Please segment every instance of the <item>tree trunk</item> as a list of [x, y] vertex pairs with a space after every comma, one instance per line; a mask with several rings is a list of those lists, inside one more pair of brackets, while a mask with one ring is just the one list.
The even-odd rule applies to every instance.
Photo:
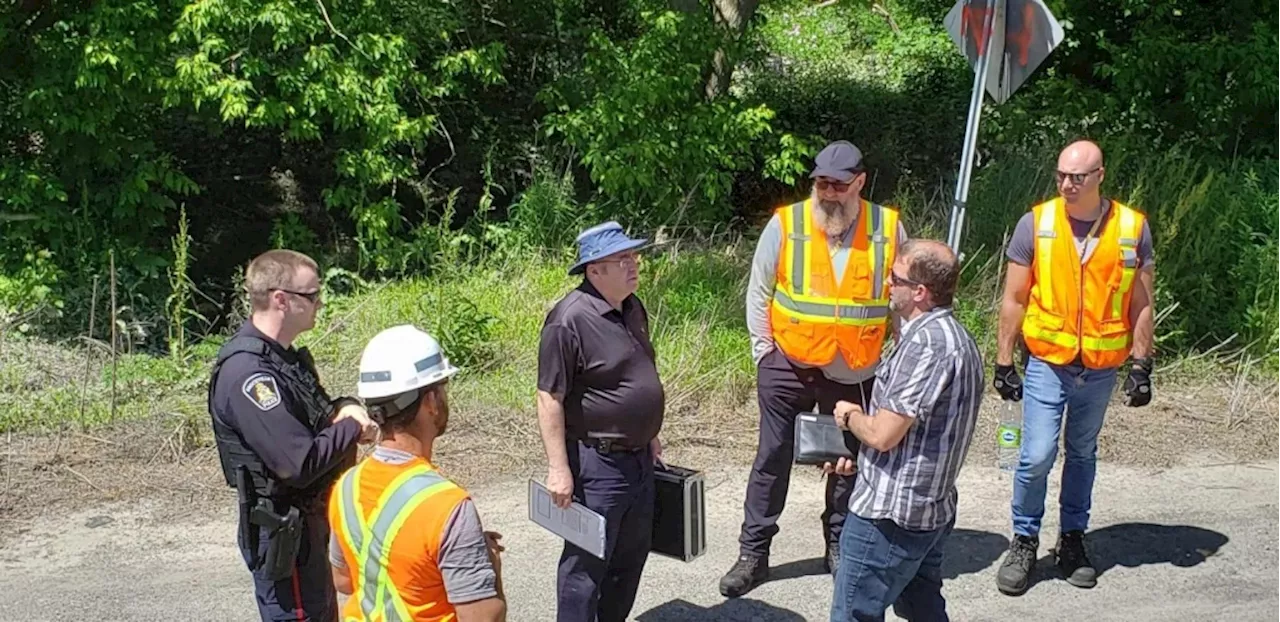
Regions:
[[[737, 40], [742, 34], [759, 6], [759, 0], [712, 0], [715, 10], [715, 18], [717, 25], [729, 31], [733, 40]], [[704, 86], [706, 97], [712, 100], [727, 93], [731, 82], [734, 65], [724, 48], [716, 49]]]
[[[760, 0], [709, 0], [713, 10], [713, 19], [717, 26], [726, 31], [733, 40], [737, 40], [741, 35], [759, 7]], [[725, 94], [728, 90], [731, 81], [734, 65], [724, 47], [717, 49], [707, 68], [704, 72], [703, 89], [706, 97], [710, 100]], [[694, 14], [704, 11], [701, 0], [669, 0], [672, 9], [689, 14]]]

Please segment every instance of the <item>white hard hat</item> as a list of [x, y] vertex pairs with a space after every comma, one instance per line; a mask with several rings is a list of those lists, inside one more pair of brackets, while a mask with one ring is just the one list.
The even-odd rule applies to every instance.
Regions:
[[384, 330], [373, 337], [363, 351], [359, 368], [360, 376], [357, 388], [357, 395], [366, 401], [408, 394], [407, 404], [396, 404], [401, 409], [416, 400], [417, 390], [443, 381], [457, 373], [458, 369], [449, 363], [437, 341], [428, 334], [407, 323]]

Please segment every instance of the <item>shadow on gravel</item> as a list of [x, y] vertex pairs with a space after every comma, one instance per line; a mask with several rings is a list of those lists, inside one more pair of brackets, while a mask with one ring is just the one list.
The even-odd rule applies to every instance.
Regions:
[[[806, 622], [802, 616], [790, 610], [752, 599], [738, 598], [725, 601], [712, 607], [703, 607], [679, 599], [670, 601], [640, 614], [636, 619], [637, 622], [708, 622], [712, 621], [737, 622], [748, 620], [755, 622]], [[821, 562], [817, 563], [821, 571]]]
[[[1201, 564], [1218, 552], [1230, 540], [1226, 535], [1212, 530], [1186, 525], [1164, 525], [1148, 523], [1122, 523], [1087, 532], [1086, 537], [1086, 550], [1100, 577], [1118, 565], [1131, 568], [1147, 565], [1171, 565], [1177, 567], [1191, 567]], [[1048, 554], [1038, 559], [1030, 585], [1049, 580], [1063, 580], [1062, 576], [1054, 564], [1053, 553], [1051, 549]], [[1042, 533], [1042, 544], [1048, 547], [1056, 547], [1056, 538], [1046, 541]]]
[[809, 576], [826, 574], [823, 557], [816, 557], [807, 559], [793, 561], [770, 567], [769, 576], [763, 583], [793, 579]]
[[944, 580], [952, 580], [962, 575], [979, 573], [995, 563], [1007, 549], [1009, 540], [1006, 536], [994, 533], [961, 528], [954, 528], [944, 546], [944, 554], [942, 567]]
[[[962, 575], [978, 573], [990, 566], [1003, 554], [1008, 545], [1007, 537], [994, 533], [960, 528], [956, 528], [952, 532], [945, 545], [943, 567], [943, 576], [946, 581]], [[827, 574], [821, 557], [797, 560], [771, 567], [769, 575], [764, 583], [794, 579], [807, 576]]]

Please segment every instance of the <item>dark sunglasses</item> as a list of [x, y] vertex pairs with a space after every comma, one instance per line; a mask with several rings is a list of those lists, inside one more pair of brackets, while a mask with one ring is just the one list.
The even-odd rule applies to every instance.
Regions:
[[299, 296], [305, 298], [313, 305], [317, 303], [321, 297], [322, 290], [317, 290], [310, 292], [299, 292], [281, 288], [277, 288], [278, 291]]
[[1073, 184], [1080, 185], [1086, 181], [1090, 175], [1099, 171], [1102, 167], [1099, 167], [1084, 173], [1068, 173], [1061, 171], [1056, 171], [1056, 176], [1058, 183], [1062, 183], [1065, 179], [1070, 178]]
[[818, 180], [814, 183], [817, 189], [824, 191], [831, 189], [837, 192], [843, 192], [847, 191], [851, 184], [850, 182], [831, 182], [824, 180]]
[[895, 272], [891, 270], [889, 275], [891, 284], [895, 286], [905, 286], [912, 287], [919, 286], [920, 283], [900, 276]]

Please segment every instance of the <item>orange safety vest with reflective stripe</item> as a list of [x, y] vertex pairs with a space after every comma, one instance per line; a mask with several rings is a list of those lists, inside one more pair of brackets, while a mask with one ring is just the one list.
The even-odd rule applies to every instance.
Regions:
[[404, 464], [389, 464], [370, 458], [347, 471], [333, 488], [328, 510], [331, 529], [336, 534], [354, 589], [342, 612], [342, 622], [387, 621], [453, 621], [457, 615], [449, 601], [437, 563], [446, 522], [456, 506], [469, 496], [466, 491], [445, 478], [426, 460], [418, 457]]
[[864, 368], [878, 361], [889, 323], [889, 293], [886, 278], [893, 264], [897, 246], [898, 214], [896, 210], [863, 200], [844, 273], [837, 281], [825, 233], [816, 225], [813, 214], [814, 207], [811, 199], [778, 209], [783, 234], [770, 313], [773, 339], [783, 353], [792, 360], [812, 366], [828, 365], [839, 353], [852, 369]]
[[1082, 262], [1062, 199], [1058, 198], [1033, 207], [1036, 238], [1029, 303], [1022, 327], [1023, 336], [1030, 353], [1050, 363], [1064, 365], [1071, 363], [1079, 355], [1086, 368], [1107, 369], [1121, 366], [1129, 354], [1132, 332], [1129, 310], [1138, 265], [1137, 246], [1145, 219], [1143, 214], [1115, 201], [1110, 202], [1114, 212], [1098, 235], [1096, 247], [1086, 262]]

